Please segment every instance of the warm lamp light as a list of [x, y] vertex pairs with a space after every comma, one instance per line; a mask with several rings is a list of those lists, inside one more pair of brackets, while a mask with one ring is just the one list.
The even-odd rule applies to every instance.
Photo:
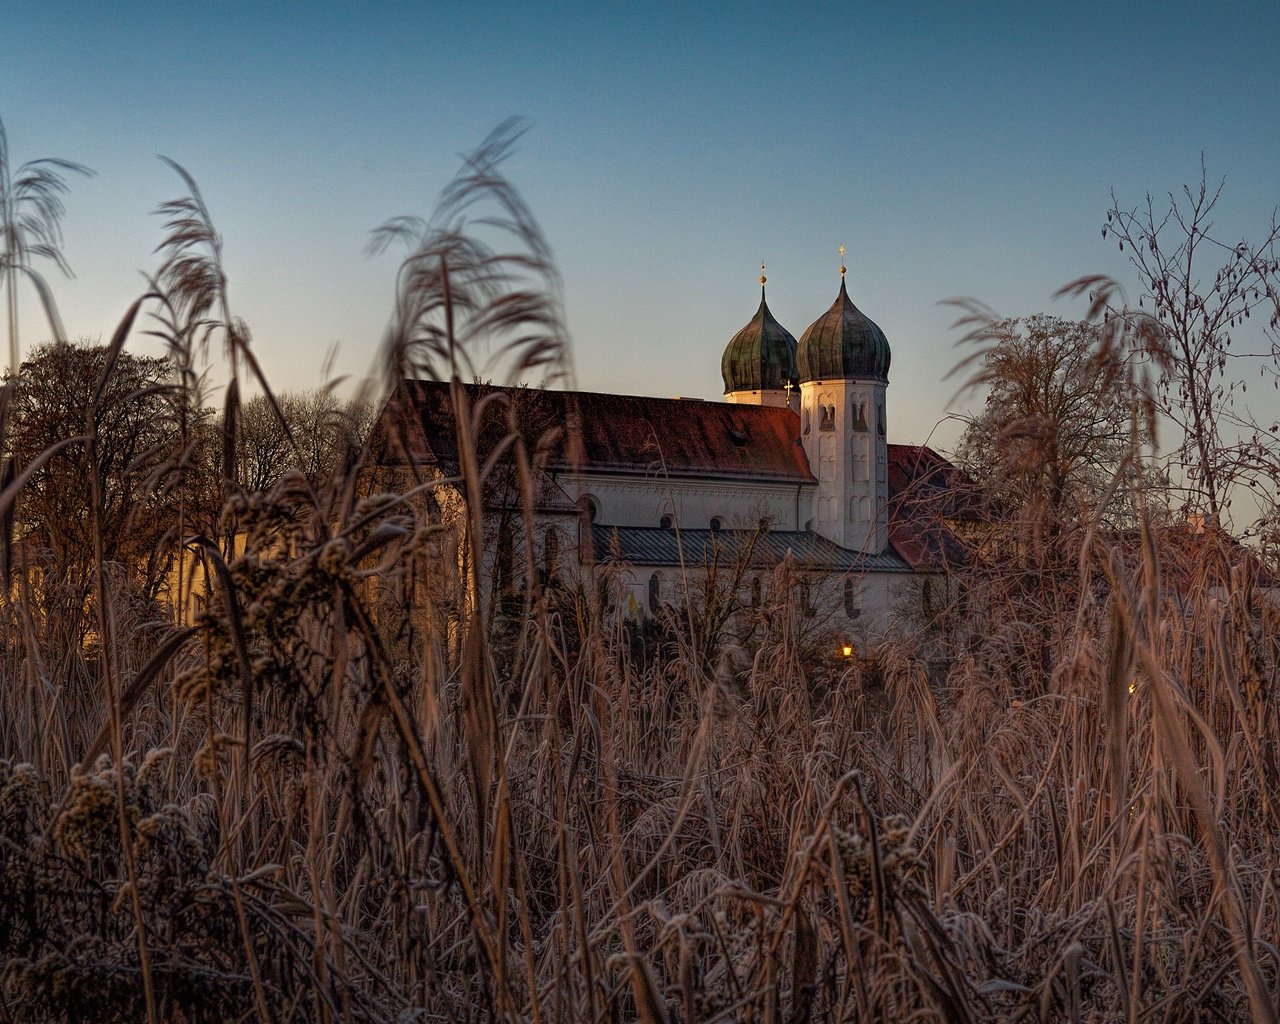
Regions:
[[846, 641], [841, 648], [843, 657], [848, 658], [852, 656], [854, 649], [852, 644]]

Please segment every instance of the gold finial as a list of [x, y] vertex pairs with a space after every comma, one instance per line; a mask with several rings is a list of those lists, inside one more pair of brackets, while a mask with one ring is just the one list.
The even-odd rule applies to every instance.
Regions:
[[841, 244], [838, 249], [841, 259], [840, 272], [842, 279], [846, 273], [846, 267], [844, 264], [844, 256], [846, 252], [846, 248], [844, 244]]
[[765, 263], [762, 259], [761, 266], [761, 271], [760, 282], [762, 286], [766, 283], [765, 268]]

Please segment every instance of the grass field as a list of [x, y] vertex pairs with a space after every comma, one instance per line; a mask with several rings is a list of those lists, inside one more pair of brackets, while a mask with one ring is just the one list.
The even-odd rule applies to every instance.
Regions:
[[[207, 212], [190, 180], [188, 198], [170, 205], [170, 245], [150, 303], [171, 350], [175, 410], [198, 405], [200, 346], [223, 342], [229, 395], [221, 410], [221, 520], [199, 541], [189, 503], [166, 543], [203, 554], [213, 584], [185, 609], [138, 597], [129, 566], [105, 559], [100, 478], [84, 480], [90, 553], [75, 606], [51, 601], [24, 530], [20, 475], [1, 492], [10, 596], [0, 607], [0, 1021], [985, 1021], [1270, 1021], [1276, 1019], [1280, 726], [1276, 712], [1278, 612], [1242, 548], [1210, 540], [1191, 558], [1143, 522], [1122, 552], [1086, 523], [1057, 530], [1052, 552], [1030, 543], [1003, 566], [960, 569], [965, 602], [896, 629], [868, 661], [833, 661], [812, 644], [781, 577], [770, 601], [709, 622], [698, 583], [642, 645], [605, 599], [610, 573], [525, 593], [522, 612], [499, 623], [485, 615], [477, 572], [456, 575], [454, 632], [439, 630], [430, 600], [409, 601], [410, 585], [453, 545], [478, 552], [482, 466], [463, 457], [463, 517], [443, 524], [423, 496], [439, 485], [409, 481], [402, 494], [364, 494], [365, 451], [355, 450], [321, 482], [288, 473], [271, 492], [244, 495], [234, 486], [237, 395], [257, 374], [246, 333], [231, 314]], [[497, 171], [506, 141], [477, 152], [431, 223], [396, 222], [379, 239], [410, 243], [382, 362], [385, 382], [416, 371], [471, 379], [493, 353], [509, 379], [570, 380], [551, 263], [530, 216]], [[490, 248], [467, 233], [462, 214], [478, 201], [495, 208], [511, 250]], [[190, 449], [181, 446], [158, 480], [181, 494]]]

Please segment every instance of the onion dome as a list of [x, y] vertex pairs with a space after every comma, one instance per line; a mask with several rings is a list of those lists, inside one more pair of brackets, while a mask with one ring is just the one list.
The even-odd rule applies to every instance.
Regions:
[[798, 345], [797, 358], [800, 381], [855, 379], [870, 379], [885, 383], [890, 365], [890, 349], [884, 331], [854, 305], [847, 294], [842, 267], [840, 290], [834, 304], [804, 332]]
[[722, 374], [726, 394], [742, 391], [780, 390], [797, 384], [796, 358], [796, 340], [773, 316], [766, 304], [764, 293], [765, 276], [761, 274], [761, 303], [754, 317], [730, 341], [722, 356]]

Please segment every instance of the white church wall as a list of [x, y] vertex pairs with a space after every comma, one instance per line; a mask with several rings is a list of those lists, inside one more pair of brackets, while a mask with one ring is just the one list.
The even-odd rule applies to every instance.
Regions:
[[763, 519], [768, 519], [771, 529], [792, 531], [804, 529], [812, 503], [812, 485], [722, 480], [671, 479], [584, 473], [562, 476], [558, 482], [575, 501], [586, 495], [596, 504], [596, 522], [609, 525], [644, 527], [659, 527], [664, 515], [672, 515], [676, 526], [687, 529], [708, 529], [717, 516], [725, 528], [753, 528]]
[[[526, 548], [524, 523], [518, 518], [498, 524], [499, 517], [486, 516], [485, 560], [481, 571], [482, 601], [488, 609], [495, 585], [500, 597], [522, 598], [528, 568], [532, 566], [540, 585], [557, 579], [563, 586], [577, 579], [634, 622], [655, 616], [663, 606], [682, 607], [689, 600], [699, 607], [706, 597], [707, 580], [704, 566], [589, 565], [579, 559], [577, 523], [573, 516], [549, 515], [536, 517], [533, 532], [534, 549], [531, 560]], [[739, 575], [733, 565], [720, 565], [719, 586], [731, 586], [737, 574], [737, 597], [744, 611], [775, 599], [777, 585], [791, 585], [791, 598], [800, 614], [861, 649], [882, 639], [913, 586], [920, 586], [918, 574], [826, 572], [797, 567], [792, 576], [768, 566], [745, 568]], [[512, 532], [508, 542], [498, 536], [504, 526]], [[523, 601], [512, 600], [512, 610]]]
[[[878, 641], [887, 632], [903, 580], [914, 578], [894, 573], [845, 574], [802, 571], [791, 581], [791, 598], [800, 614], [820, 620], [824, 628], [861, 646]], [[635, 620], [657, 616], [663, 607], [682, 608], [688, 601], [699, 607], [705, 599], [707, 582], [704, 570], [694, 565], [686, 568], [634, 566], [614, 571], [625, 617]], [[737, 597], [744, 611], [776, 598], [777, 573], [769, 567], [745, 569], [737, 589]]]

